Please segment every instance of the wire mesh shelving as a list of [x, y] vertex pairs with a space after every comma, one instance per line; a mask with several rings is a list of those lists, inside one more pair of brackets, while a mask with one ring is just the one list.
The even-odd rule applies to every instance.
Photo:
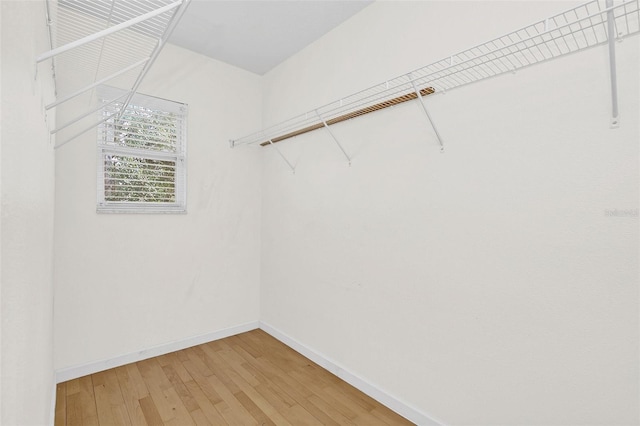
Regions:
[[265, 128], [249, 135], [230, 141], [231, 146], [259, 144], [265, 146], [317, 129], [406, 101], [419, 98], [420, 102], [424, 96], [442, 93], [477, 82], [601, 45], [613, 42], [612, 38], [619, 39], [640, 32], [640, 13], [637, 0], [592, 0], [581, 5], [447, 57], [435, 62], [292, 118]]

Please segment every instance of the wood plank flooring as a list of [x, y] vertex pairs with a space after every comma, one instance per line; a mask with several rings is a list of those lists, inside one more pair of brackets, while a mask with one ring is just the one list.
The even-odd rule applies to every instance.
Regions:
[[55, 426], [128, 425], [233, 425], [412, 425], [408, 421], [267, 334], [260, 329], [249, 332], [58, 384], [55, 413]]

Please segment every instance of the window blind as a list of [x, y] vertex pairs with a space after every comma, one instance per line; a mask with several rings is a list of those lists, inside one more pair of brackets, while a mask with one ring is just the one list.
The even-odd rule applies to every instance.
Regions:
[[122, 102], [109, 102], [125, 93], [118, 89], [102, 87], [98, 92], [105, 105], [101, 113], [106, 120], [98, 129], [98, 211], [109, 212], [182, 212], [186, 210], [186, 128], [187, 108], [185, 104], [140, 94], [135, 94], [126, 109], [122, 112]]

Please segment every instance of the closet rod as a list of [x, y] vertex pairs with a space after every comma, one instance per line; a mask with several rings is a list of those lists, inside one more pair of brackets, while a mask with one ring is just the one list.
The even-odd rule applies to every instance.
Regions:
[[[326, 121], [326, 124], [329, 126], [360, 116], [396, 105], [407, 101], [414, 100], [418, 97], [414, 91], [377, 104], [354, 111]], [[324, 123], [321, 121], [306, 127], [260, 143], [260, 146], [266, 146], [303, 134], [325, 127]], [[434, 93], [435, 89], [431, 87], [427, 87], [419, 91], [422, 96], [426, 96]]]

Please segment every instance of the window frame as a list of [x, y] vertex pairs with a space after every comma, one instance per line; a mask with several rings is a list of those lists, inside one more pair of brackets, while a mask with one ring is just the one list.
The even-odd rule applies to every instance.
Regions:
[[[167, 214], [168, 213], [187, 213], [187, 163], [187, 131], [188, 105], [183, 103], [168, 100], [148, 95], [136, 93], [132, 98], [128, 108], [142, 107], [168, 114], [177, 109], [181, 112], [176, 114], [179, 128], [176, 133], [177, 143], [175, 152], [120, 146], [112, 142], [115, 138], [113, 120], [107, 120], [99, 125], [97, 137], [97, 200], [96, 209], [97, 213], [136, 213], [140, 214], [153, 213]], [[140, 158], [144, 160], [169, 161], [175, 163], [174, 182], [174, 202], [138, 202], [106, 201], [105, 196], [105, 163], [108, 155], [116, 155]], [[99, 87], [98, 94], [100, 101], [106, 104], [126, 92], [110, 87]], [[113, 103], [110, 109], [102, 108], [102, 119], [114, 113], [112, 111], [123, 103]]]

